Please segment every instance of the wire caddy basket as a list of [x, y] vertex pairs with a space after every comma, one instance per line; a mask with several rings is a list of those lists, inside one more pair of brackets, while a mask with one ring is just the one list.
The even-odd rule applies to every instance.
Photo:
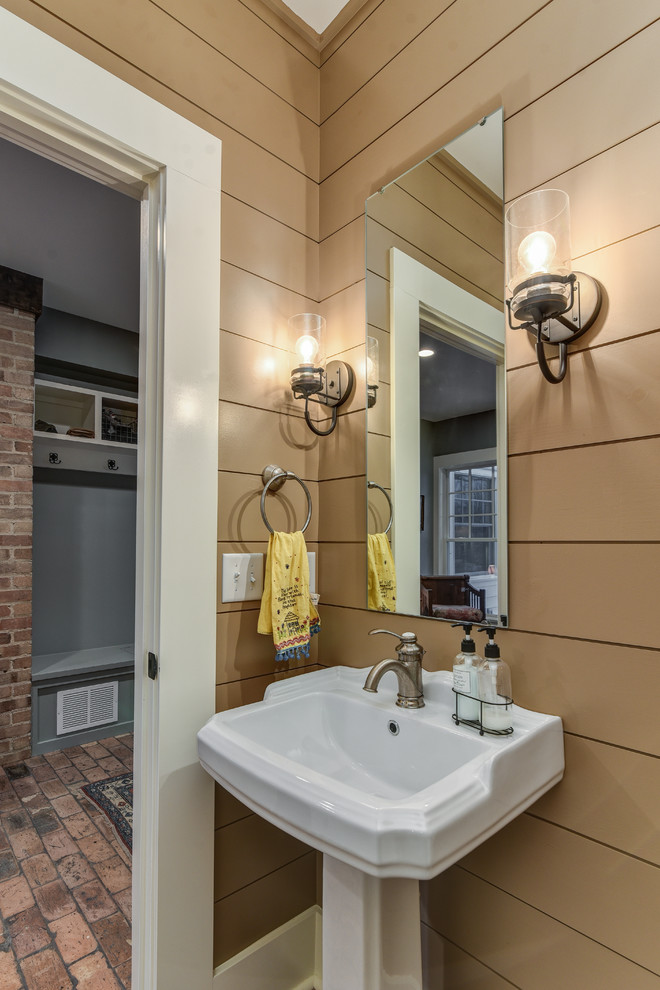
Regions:
[[[484, 725], [484, 704], [490, 707], [500, 707], [505, 709], [513, 705], [513, 699], [508, 697], [498, 696], [503, 697], [502, 701], [495, 702], [491, 701], [485, 701], [472, 695], [459, 691], [452, 687], [455, 697], [455, 711], [452, 715], [452, 718], [457, 725], [462, 724], [466, 725], [478, 731], [480, 735], [488, 734], [498, 736], [505, 736], [513, 734], [513, 726], [501, 729], [489, 728]], [[479, 704], [479, 719], [469, 719], [459, 716], [459, 697], [466, 698]]]

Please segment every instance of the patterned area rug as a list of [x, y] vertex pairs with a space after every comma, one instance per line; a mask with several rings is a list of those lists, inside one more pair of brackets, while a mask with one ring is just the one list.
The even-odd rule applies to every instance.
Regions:
[[128, 850], [132, 852], [133, 800], [133, 773], [126, 773], [109, 779], [84, 785], [81, 789], [106, 815], [120, 838]]

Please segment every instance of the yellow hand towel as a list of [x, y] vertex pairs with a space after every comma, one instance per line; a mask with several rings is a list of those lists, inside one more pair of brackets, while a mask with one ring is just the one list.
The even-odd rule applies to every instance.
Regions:
[[309, 645], [312, 635], [319, 632], [320, 622], [317, 610], [310, 599], [308, 558], [303, 533], [299, 531], [293, 533], [273, 532], [270, 536], [267, 554], [263, 593], [258, 624], [258, 633], [268, 635], [272, 633], [277, 661], [309, 656]]
[[394, 612], [396, 608], [396, 579], [394, 563], [389, 542], [385, 533], [378, 534], [368, 534], [368, 608], [381, 611]]

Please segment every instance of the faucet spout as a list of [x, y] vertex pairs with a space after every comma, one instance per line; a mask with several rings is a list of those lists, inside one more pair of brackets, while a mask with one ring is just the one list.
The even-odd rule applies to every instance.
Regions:
[[382, 676], [389, 671], [395, 672], [398, 682], [398, 694], [396, 704], [400, 707], [414, 709], [424, 707], [422, 680], [422, 658], [425, 651], [417, 641], [416, 635], [410, 631], [399, 634], [384, 629], [375, 629], [370, 631], [369, 635], [383, 633], [396, 637], [400, 641], [396, 649], [397, 659], [386, 659], [379, 662], [372, 668], [367, 676], [363, 689], [368, 692], [375, 693]]
[[[421, 685], [421, 676], [416, 677], [414, 668], [409, 668], [404, 661], [397, 659], [385, 659], [377, 663], [369, 672], [362, 690], [375, 694], [382, 677], [390, 671], [396, 675], [398, 683], [398, 695], [396, 704], [400, 707], [411, 708], [420, 708], [424, 706], [423, 693]], [[416, 673], [420, 673], [419, 666]]]

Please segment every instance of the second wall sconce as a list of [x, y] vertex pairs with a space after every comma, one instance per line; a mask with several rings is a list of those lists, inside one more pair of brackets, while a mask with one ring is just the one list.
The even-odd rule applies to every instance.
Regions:
[[[347, 400], [353, 387], [354, 375], [352, 368], [346, 362], [334, 360], [325, 365], [325, 318], [317, 314], [301, 313], [289, 318], [290, 338], [290, 348], [295, 365], [291, 374], [290, 385], [295, 398], [305, 400], [305, 420], [310, 429], [319, 436], [329, 435], [334, 429], [337, 421], [337, 408]], [[332, 411], [330, 426], [325, 430], [319, 429], [309, 415], [309, 401], [327, 405]]]
[[[570, 211], [568, 194], [558, 189], [541, 189], [524, 195], [508, 207], [505, 217], [506, 268], [508, 322], [511, 329], [526, 329], [535, 335], [537, 360], [544, 376], [550, 383], [559, 383], [565, 378], [567, 367], [567, 344], [579, 338], [592, 326], [601, 308], [602, 294], [600, 283], [585, 273], [572, 271], [570, 235]], [[558, 345], [560, 362], [557, 376], [549, 368], [544, 349], [546, 343]]]
[[366, 359], [367, 402], [367, 407], [371, 408], [376, 404], [377, 398], [377, 392], [379, 385], [379, 343], [377, 338], [371, 336], [367, 336]]

